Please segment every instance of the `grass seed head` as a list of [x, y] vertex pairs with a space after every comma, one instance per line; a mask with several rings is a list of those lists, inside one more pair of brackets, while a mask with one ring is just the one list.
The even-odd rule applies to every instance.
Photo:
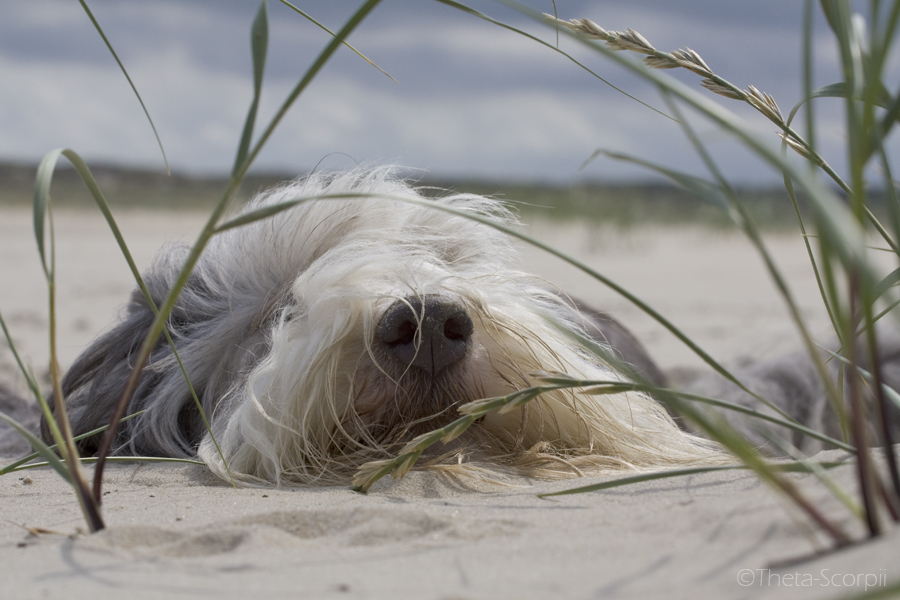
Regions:
[[472, 424], [475, 421], [473, 417], [459, 419], [446, 428], [445, 427], [446, 433], [440, 440], [445, 443], [449, 442], [463, 434]]
[[683, 49], [679, 49], [672, 53], [676, 59], [678, 65], [699, 75], [704, 77], [708, 77], [713, 74], [712, 70], [698, 53], [689, 48]]
[[732, 89], [720, 84], [710, 78], [706, 78], [701, 81], [701, 86], [718, 95], [728, 98], [738, 100], [745, 100], [744, 96]]
[[543, 15], [545, 20], [551, 23], [564, 26], [573, 31], [580, 34], [589, 39], [597, 39], [608, 40], [611, 33], [604, 29], [589, 19], [574, 19], [567, 21], [558, 18], [545, 12]]
[[644, 60], [644, 64], [653, 69], [669, 69], [678, 68], [683, 66], [677, 61], [663, 57], [655, 56], [647, 56]]
[[396, 480], [401, 478], [409, 472], [421, 454], [421, 452], [415, 452], [399, 456], [398, 458], [400, 461], [396, 468], [391, 473], [391, 477]]
[[762, 92], [752, 85], [748, 86], [748, 101], [756, 108], [771, 120], [780, 123], [784, 123], [784, 119], [782, 114], [773, 97], [767, 93]]
[[652, 55], [656, 53], [656, 49], [638, 32], [630, 28], [623, 32], [613, 32], [617, 39], [606, 43], [615, 50], [628, 50], [643, 54]]

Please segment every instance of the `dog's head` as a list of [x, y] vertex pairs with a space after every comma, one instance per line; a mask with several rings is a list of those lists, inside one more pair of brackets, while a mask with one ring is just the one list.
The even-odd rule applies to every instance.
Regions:
[[[122, 442], [133, 450], [170, 454], [187, 453], [199, 441], [199, 454], [217, 473], [250, 482], [346, 481], [361, 462], [389, 456], [416, 435], [452, 422], [460, 405], [481, 398], [505, 395], [533, 384], [536, 371], [562, 371], [585, 379], [617, 380], [618, 375], [576, 342], [580, 315], [543, 283], [520, 269], [508, 236], [483, 220], [509, 228], [515, 221], [502, 203], [476, 195], [453, 195], [437, 201], [450, 211], [429, 207], [418, 192], [384, 170], [311, 177], [261, 195], [243, 212], [303, 200], [271, 218], [219, 234], [205, 252], [169, 321], [176, 347], [213, 427], [207, 434], [170, 347], [160, 344], [131, 406], [148, 411], [125, 427]], [[657, 403], [637, 393], [599, 396], [569, 390], [546, 393], [519, 410], [483, 417], [450, 449], [456, 463], [476, 461], [541, 468], [567, 460], [572, 466], [680, 463], [710, 454], [708, 449], [680, 431]], [[173, 247], [159, 257], [145, 279], [158, 301], [172, 285], [186, 250]], [[135, 339], [149, 318], [145, 300], [136, 296], [124, 323]], [[68, 388], [86, 407], [90, 378], [77, 363]], [[122, 348], [111, 349], [114, 330], [85, 355], [128, 355]]]

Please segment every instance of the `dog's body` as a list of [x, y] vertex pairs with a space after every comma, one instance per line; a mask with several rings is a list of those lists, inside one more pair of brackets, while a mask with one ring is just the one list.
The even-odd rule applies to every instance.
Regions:
[[[559, 371], [584, 379], [615, 380], [621, 376], [577, 345], [572, 331], [602, 339], [604, 329], [626, 341], [627, 335], [598, 315], [581, 316], [572, 303], [514, 265], [516, 255], [507, 236], [486, 224], [423, 205], [416, 191], [385, 169], [308, 178], [259, 196], [244, 212], [298, 198], [346, 194], [355, 196], [305, 202], [265, 220], [221, 233], [206, 248], [169, 319], [168, 328], [232, 476], [245, 483], [345, 482], [362, 462], [389, 456], [415, 435], [452, 422], [460, 405], [480, 398], [502, 396], [535, 383], [534, 372]], [[483, 417], [448, 450], [454, 464], [478, 463], [535, 473], [621, 466], [664, 466], [708, 461], [718, 454], [710, 444], [680, 430], [656, 401], [635, 392], [605, 396], [561, 391], [545, 394], [519, 410]], [[228, 475], [171, 348], [162, 338], [155, 348], [128, 409], [145, 413], [121, 425], [115, 452], [131, 454], [200, 457], [220, 476]], [[146, 300], [136, 290], [121, 322], [94, 342], [74, 363], [63, 381], [63, 391], [76, 434], [106, 425], [154, 316]], [[163, 250], [143, 278], [155, 303], [160, 305], [174, 282], [189, 249], [176, 244]], [[514, 219], [497, 200], [458, 194], [439, 201], [453, 210], [510, 225]], [[636, 346], [622, 350], [636, 367], [654, 377], [652, 362]], [[89, 452], [97, 439], [83, 442]]]

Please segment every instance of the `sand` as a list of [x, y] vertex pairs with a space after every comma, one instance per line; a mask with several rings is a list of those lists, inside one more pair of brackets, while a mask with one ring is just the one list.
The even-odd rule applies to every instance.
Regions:
[[[87, 535], [73, 493], [53, 471], [35, 470], [0, 477], [0, 587], [3, 598], [178, 598], [187, 597], [479, 599], [484, 598], [836, 598], [900, 580], [900, 538], [894, 529], [878, 541], [827, 554], [828, 542], [798, 512], [754, 477], [740, 470], [692, 476], [579, 495], [542, 499], [535, 494], [608, 479], [601, 477], [562, 481], [450, 479], [434, 472], [413, 472], [401, 481], [382, 480], [365, 496], [337, 486], [272, 490], [231, 488], [195, 465], [130, 463], [108, 467], [103, 512], [109, 528], [100, 534]], [[537, 224], [531, 233], [575, 254], [649, 302], [726, 364], [744, 364], [796, 348], [798, 340], [779, 298], [748, 243], [729, 233], [693, 228], [642, 228], [626, 231], [577, 225]], [[60, 360], [66, 366], [84, 344], [111, 322], [131, 289], [130, 275], [101, 219], [90, 213], [57, 214]], [[47, 356], [45, 295], [27, 211], [4, 209], [0, 229], [0, 306], [20, 349], [42, 373]], [[664, 369], [701, 367], [697, 358], [623, 300], [557, 260], [525, 248], [524, 264], [567, 291], [612, 313], [632, 329]], [[145, 267], [162, 242], [194, 238], [203, 218], [193, 213], [153, 214], [124, 213], [120, 222], [139, 264]], [[828, 329], [801, 241], [794, 236], [774, 235], [766, 237], [814, 331], [824, 334]], [[862, 526], [809, 476], [790, 476], [831, 516], [859, 538]], [[21, 388], [6, 348], [0, 348], [0, 378]], [[855, 489], [852, 468], [842, 467], [833, 472], [850, 490]], [[40, 528], [52, 533], [30, 534], [25, 528]], [[820, 458], [836, 459], [842, 455], [833, 451]]]

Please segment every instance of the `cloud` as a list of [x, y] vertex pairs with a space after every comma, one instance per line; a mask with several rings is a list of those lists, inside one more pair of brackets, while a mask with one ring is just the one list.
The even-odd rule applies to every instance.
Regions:
[[[350, 40], [402, 83], [393, 83], [346, 49], [340, 51], [298, 102], [259, 158], [258, 168], [302, 171], [332, 152], [344, 152], [363, 163], [394, 161], [444, 174], [564, 180], [578, 175], [577, 168], [597, 148], [610, 148], [697, 173], [703, 170], [677, 125], [616, 92], [549, 49], [445, 7], [419, 1], [385, 5]], [[150, 127], [121, 73], [77, 4], [60, 0], [0, 6], [0, 158], [32, 162], [54, 147], [69, 146], [92, 159], [158, 168], [162, 163]], [[97, 0], [90, 4], [129, 70], [154, 119], [174, 168], [185, 171], [223, 173], [229, 169], [251, 95], [249, 25], [258, 4], [251, 2], [108, 2]], [[771, 2], [772, 21], [756, 13], [729, 19], [744, 3], [707, 3], [700, 6], [666, 3], [595, 4], [574, 2], [560, 7], [574, 12], [563, 17], [588, 16], [610, 28], [634, 27], [662, 49], [692, 46], [723, 76], [742, 86], [752, 84], [774, 95], [786, 113], [800, 96], [798, 7]], [[271, 4], [271, 44], [260, 118], [270, 117], [325, 43], [329, 36], [276, 3]], [[611, 82], [656, 106], [665, 106], [651, 87], [564, 37], [561, 45]], [[742, 182], [777, 181], [778, 176], [742, 154], [707, 125], [699, 125], [726, 169]], [[823, 150], [834, 164], [841, 164], [839, 111], [834, 101], [822, 101]], [[821, 82], [837, 81], [835, 52], [823, 27], [816, 54]], [[759, 135], [775, 144], [774, 126], [732, 100], [716, 99], [724, 106], [746, 116]], [[592, 164], [582, 176], [633, 177], [643, 172], [604, 161]], [[310, 11], [334, 28], [349, 14], [346, 6], [330, 3]], [[552, 31], [517, 18], [517, 22], [555, 43]], [[697, 90], [698, 78], [688, 73], [670, 73]]]

